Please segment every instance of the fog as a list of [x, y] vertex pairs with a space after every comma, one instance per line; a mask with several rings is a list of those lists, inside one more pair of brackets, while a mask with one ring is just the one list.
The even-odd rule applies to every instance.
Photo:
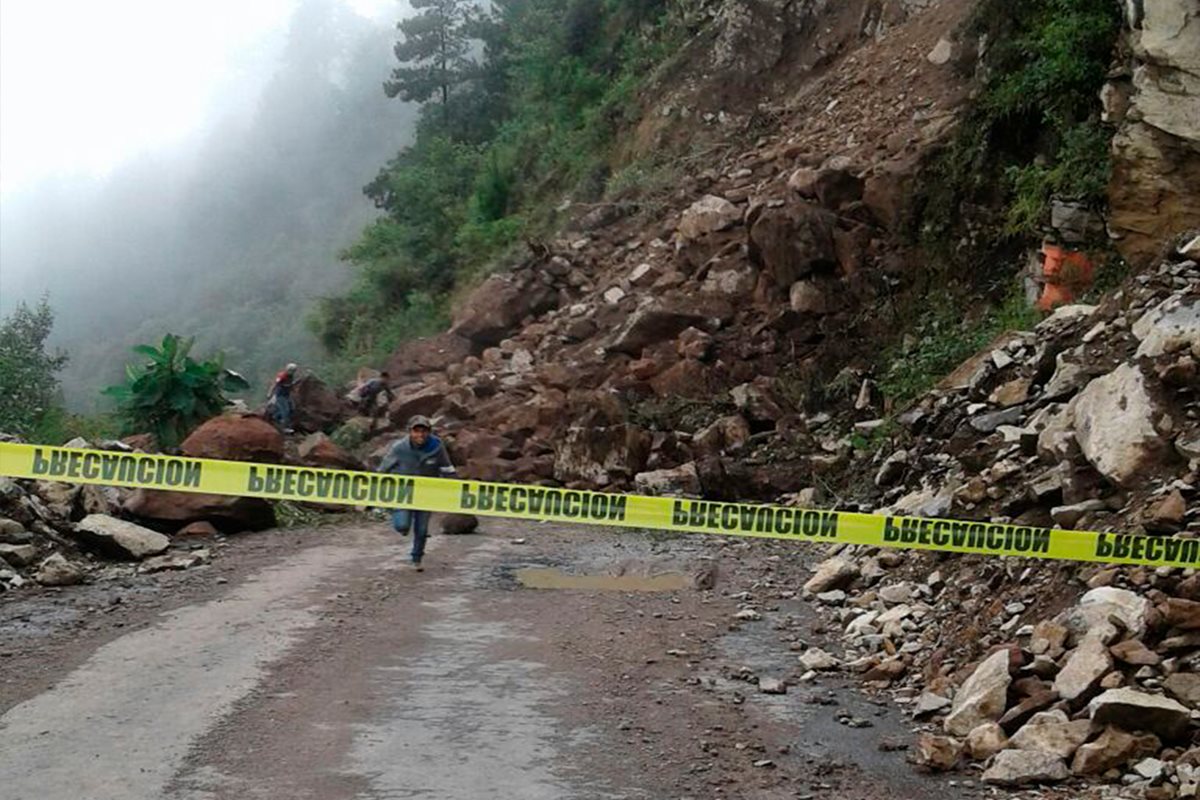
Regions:
[[416, 109], [385, 97], [381, 85], [391, 68], [395, 21], [407, 7], [387, 0], [265, 0], [252, 3], [137, 0], [101, 4], [6, 0], [1, 7], [0, 164], [0, 313], [46, 294], [57, 316], [54, 339], [72, 358], [61, 378], [71, 408], [94, 410], [102, 387], [119, 379], [132, 344], [158, 340], [167, 332], [197, 336], [199, 351], [225, 350], [228, 364], [262, 385], [281, 362], [314, 360], [319, 351], [304, 322], [314, 299], [344, 286], [351, 270], [336, 257], [375, 213], [360, 189], [410, 137]]

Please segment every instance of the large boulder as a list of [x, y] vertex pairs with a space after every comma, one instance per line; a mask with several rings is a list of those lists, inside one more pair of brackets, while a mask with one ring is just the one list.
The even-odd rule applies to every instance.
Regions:
[[1134, 688], [1124, 687], [1109, 690], [1092, 700], [1088, 707], [1093, 721], [1101, 725], [1113, 724], [1129, 730], [1151, 732], [1165, 741], [1178, 741], [1187, 733], [1191, 722], [1190, 709], [1176, 701], [1160, 695], [1149, 694]]
[[93, 514], [86, 517], [77, 524], [74, 536], [87, 546], [109, 556], [131, 560], [139, 560], [164, 552], [170, 545], [170, 539], [162, 534], [127, 521], [102, 514]]
[[388, 408], [388, 416], [393, 424], [405, 428], [412, 416], [420, 415], [433, 418], [447, 401], [447, 387], [438, 385], [428, 386], [419, 384], [402, 392], [398, 393]]
[[800, 203], [791, 203], [779, 208], [769, 208], [762, 211], [752, 225], [750, 232], [750, 257], [772, 275], [776, 285], [785, 289], [814, 272], [834, 270], [838, 263], [834, 239], [834, 218], [830, 212]]
[[1110, 643], [1124, 633], [1134, 637], [1140, 636], [1146, 631], [1153, 606], [1147, 599], [1126, 589], [1104, 586], [1090, 590], [1081, 597], [1077, 605], [1063, 612], [1059, 618], [1073, 636], [1080, 639], [1087, 637], [1098, 639], [1106, 643]]
[[178, 528], [195, 521], [208, 521], [220, 530], [227, 533], [248, 530], [262, 530], [275, 526], [275, 515], [273, 506], [267, 501], [260, 498], [228, 496], [140, 489], [132, 493], [125, 502], [125, 510], [131, 515], [172, 528]]
[[307, 466], [353, 470], [362, 468], [361, 463], [342, 448], [325, 433], [318, 432], [308, 436], [298, 445], [298, 454], [302, 462]]
[[1070, 773], [1062, 759], [1053, 754], [1034, 750], [1005, 750], [996, 755], [991, 765], [982, 775], [982, 780], [986, 783], [1004, 786], [1018, 786], [1034, 784], [1044, 784], [1060, 782], [1070, 777]]
[[258, 416], [227, 414], [208, 420], [185, 439], [181, 446], [182, 453], [190, 457], [242, 461], [279, 463], [284, 458], [284, 439], [276, 428]]
[[651, 438], [645, 431], [630, 425], [617, 425], [609, 427], [573, 427], [567, 430], [556, 450], [554, 468], [555, 478], [564, 482], [584, 481], [600, 487], [619, 481], [627, 481], [644, 468], [650, 452]]
[[1072, 761], [1071, 770], [1075, 775], [1099, 775], [1111, 769], [1120, 767], [1132, 760], [1156, 754], [1162, 747], [1160, 740], [1152, 734], [1135, 735], [1114, 726], [1108, 726], [1095, 740], [1078, 748]]
[[952, 708], [944, 723], [945, 732], [958, 736], [965, 736], [980, 724], [999, 720], [1006, 708], [1007, 692], [1011, 679], [1009, 671], [1010, 654], [1008, 650], [998, 650], [982, 662], [957, 691]]
[[295, 383], [292, 393], [294, 407], [293, 416], [293, 425], [297, 430], [307, 432], [332, 431], [348, 416], [351, 410], [346, 400], [316, 376], [306, 374]]
[[1091, 723], [1089, 719], [1070, 720], [1062, 710], [1053, 710], [1036, 714], [1010, 738], [1009, 746], [1015, 749], [1039, 751], [1049, 753], [1063, 759], [1069, 759], [1088, 738], [1091, 730]]
[[634, 482], [637, 493], [656, 496], [699, 497], [703, 494], [700, 479], [695, 463], [690, 462], [675, 468], [655, 470], [636, 474]]
[[705, 318], [693, 307], [660, 301], [651, 303], [634, 311], [614, 334], [608, 348], [611, 352], [623, 353], [636, 357], [640, 356], [643, 349], [648, 346], [673, 339], [689, 327], [701, 325]]
[[388, 362], [387, 370], [392, 377], [432, 372], [444, 372], [448, 367], [461, 362], [473, 353], [473, 347], [468, 339], [453, 333], [446, 332], [432, 337], [418, 339], [402, 343], [394, 353]]
[[1077, 441], [1084, 455], [1099, 472], [1114, 483], [1126, 487], [1139, 486], [1148, 471], [1160, 462], [1168, 445], [1155, 426], [1161, 412], [1149, 390], [1145, 376], [1138, 367], [1127, 363], [1119, 366], [1111, 372], [1090, 382], [1070, 404], [1069, 412], [1073, 417]]
[[551, 288], [541, 283], [523, 284], [509, 276], [494, 275], [485, 281], [469, 295], [455, 315], [451, 334], [468, 340], [478, 347], [494, 346], [507, 337], [526, 317], [540, 314], [557, 306], [557, 293]]

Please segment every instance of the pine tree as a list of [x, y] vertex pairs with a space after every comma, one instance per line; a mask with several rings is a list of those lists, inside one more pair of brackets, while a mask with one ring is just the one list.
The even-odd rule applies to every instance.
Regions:
[[394, 68], [390, 79], [383, 85], [389, 98], [398, 97], [405, 102], [425, 102], [437, 94], [445, 114], [453, 89], [475, 74], [476, 65], [469, 57], [472, 25], [478, 13], [473, 0], [411, 0], [411, 5], [417, 14], [397, 24], [403, 38], [394, 45], [394, 53], [401, 66]]

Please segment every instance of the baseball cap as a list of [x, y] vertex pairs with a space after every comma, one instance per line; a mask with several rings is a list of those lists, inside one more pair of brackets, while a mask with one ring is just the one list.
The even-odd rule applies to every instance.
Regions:
[[423, 427], [432, 430], [433, 425], [428, 417], [421, 415], [414, 415], [409, 421], [409, 429], [417, 427]]

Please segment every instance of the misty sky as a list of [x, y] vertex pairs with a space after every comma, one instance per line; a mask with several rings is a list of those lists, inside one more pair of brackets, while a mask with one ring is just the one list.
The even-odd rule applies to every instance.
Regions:
[[[138, 155], [185, 143], [190, 136], [202, 133], [219, 101], [222, 113], [252, 106], [271, 65], [297, 0], [3, 0], [0, 4], [0, 192], [8, 195], [50, 176], [100, 176]], [[342, 0], [362, 15], [383, 19], [398, 16], [403, 7], [397, 0]]]

